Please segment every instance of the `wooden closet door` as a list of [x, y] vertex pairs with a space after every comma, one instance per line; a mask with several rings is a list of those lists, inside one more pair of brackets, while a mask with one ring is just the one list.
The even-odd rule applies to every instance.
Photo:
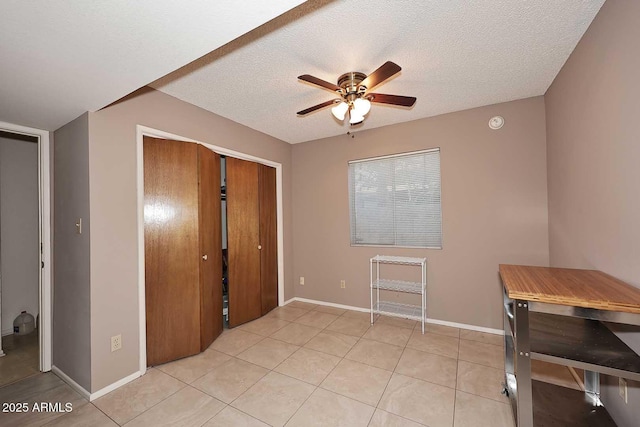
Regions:
[[260, 243], [261, 247], [260, 254], [261, 258], [260, 267], [262, 309], [262, 316], [278, 306], [278, 271], [277, 248], [276, 172], [275, 168], [260, 164], [259, 167], [259, 187]]
[[198, 223], [198, 168], [196, 144], [144, 137], [144, 209], [147, 360], [147, 365], [152, 366], [198, 353], [201, 347], [200, 334], [200, 307]]
[[223, 331], [222, 304], [222, 243], [221, 238], [220, 155], [198, 144], [199, 180], [199, 235], [200, 257], [200, 321], [201, 341], [200, 350], [204, 351]]
[[228, 272], [229, 308], [229, 326], [233, 327], [257, 318], [261, 316], [262, 310], [260, 272], [260, 255], [259, 244], [258, 167], [257, 163], [226, 157], [226, 166], [227, 227], [229, 268]]

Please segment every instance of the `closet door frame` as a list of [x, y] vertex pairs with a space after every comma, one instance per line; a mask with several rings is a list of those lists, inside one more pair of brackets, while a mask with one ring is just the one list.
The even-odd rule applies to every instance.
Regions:
[[143, 375], [147, 371], [146, 352], [146, 336], [145, 273], [144, 211], [144, 200], [143, 137], [146, 136], [200, 144], [222, 155], [260, 163], [276, 169], [276, 199], [277, 233], [278, 279], [278, 306], [284, 305], [284, 245], [283, 222], [283, 189], [282, 164], [258, 157], [226, 148], [188, 138], [161, 130], [140, 125], [136, 125], [137, 142], [136, 146], [137, 154], [136, 166], [137, 170], [137, 206], [138, 222], [137, 226], [138, 238], [138, 268], [139, 336], [139, 374]]

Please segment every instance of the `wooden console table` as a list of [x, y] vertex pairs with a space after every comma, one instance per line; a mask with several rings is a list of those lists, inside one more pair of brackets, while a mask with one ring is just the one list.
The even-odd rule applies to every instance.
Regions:
[[[600, 271], [508, 265], [500, 264], [499, 270], [503, 285], [505, 348], [505, 393], [509, 396], [517, 426], [526, 427], [554, 425], [571, 426], [616, 426], [599, 399], [599, 373], [640, 381], [640, 357], [601, 322], [640, 326], [640, 290]], [[531, 359], [584, 369], [585, 393], [536, 381], [531, 379]]]

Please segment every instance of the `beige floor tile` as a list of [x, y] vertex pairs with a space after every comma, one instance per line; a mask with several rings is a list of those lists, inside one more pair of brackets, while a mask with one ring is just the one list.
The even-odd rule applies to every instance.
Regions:
[[384, 411], [377, 408], [368, 426], [371, 427], [421, 427], [423, 425], [415, 422], [391, 413]]
[[271, 338], [286, 342], [290, 344], [301, 346], [307, 343], [311, 339], [319, 333], [321, 329], [297, 323], [291, 323], [270, 336]]
[[404, 328], [376, 323], [369, 328], [362, 338], [368, 339], [394, 345], [404, 347], [407, 343], [412, 333], [412, 331], [406, 328]]
[[197, 379], [204, 375], [217, 366], [230, 360], [231, 356], [212, 350], [206, 350], [200, 354], [175, 361], [158, 366], [156, 368], [186, 383], [191, 383]]
[[447, 357], [456, 358], [458, 357], [458, 351], [459, 339], [434, 333], [429, 333], [421, 334], [421, 331], [415, 328], [407, 344], [407, 347], [422, 351]]
[[375, 408], [352, 399], [321, 389], [316, 389], [313, 393], [291, 419], [287, 424], [287, 426], [311, 427], [315, 426], [320, 427], [330, 426], [341, 427], [350, 427], [367, 426]]
[[319, 305], [300, 301], [292, 301], [286, 305], [286, 307], [290, 307], [303, 309], [308, 310], [312, 310], [318, 307], [318, 306]]
[[210, 372], [193, 383], [193, 386], [215, 398], [229, 404], [238, 397], [268, 373], [266, 369], [239, 359], [234, 358], [229, 361], [215, 368]]
[[314, 385], [319, 385], [335, 367], [339, 363], [340, 358], [332, 355], [305, 348], [301, 348], [275, 368], [274, 371], [284, 374]]
[[273, 426], [283, 426], [311, 394], [315, 388], [311, 385], [275, 372], [271, 372], [263, 378], [232, 403], [232, 406], [256, 418]]
[[512, 412], [510, 405], [470, 394], [460, 391], [456, 391], [455, 416], [455, 427], [515, 427]]
[[314, 310], [339, 316], [345, 313], [348, 310], [330, 306], [318, 305]]
[[266, 338], [238, 355], [237, 356], [238, 358], [265, 368], [270, 369], [274, 368], [288, 357], [300, 347], [270, 338]]
[[253, 321], [246, 323], [239, 327], [240, 330], [264, 336], [269, 336], [275, 332], [288, 325], [291, 322], [273, 317], [267, 316], [263, 316]]
[[360, 319], [353, 317], [349, 317], [345, 315], [338, 317], [334, 322], [327, 326], [326, 331], [332, 331], [344, 334], [358, 337], [362, 337], [367, 331], [371, 325], [369, 319]]
[[487, 333], [476, 331], [461, 329], [460, 332], [460, 338], [462, 339], [484, 343], [489, 344], [500, 346], [504, 346], [504, 336], [500, 335]]
[[450, 388], [398, 374], [394, 374], [387, 387], [378, 407], [386, 411], [432, 427], [451, 427], [453, 422], [455, 390]]
[[580, 387], [571, 373], [568, 367], [537, 360], [531, 360], [531, 364], [532, 378], [541, 381], [573, 389], [580, 390]]
[[95, 427], [117, 427], [118, 425], [92, 404], [82, 405], [79, 409], [74, 408], [72, 412], [66, 414], [44, 425], [46, 427], [84, 427], [88, 426]]
[[310, 341], [306, 343], [304, 347], [319, 351], [340, 357], [344, 357], [355, 344], [358, 340], [358, 338], [351, 336], [325, 330], [314, 337]]
[[284, 320], [288, 321], [292, 321], [300, 317], [308, 312], [310, 310], [286, 306], [281, 306], [283, 307], [278, 307], [273, 310], [267, 314], [267, 316]]
[[242, 352], [263, 339], [263, 336], [247, 332], [237, 328], [235, 329], [224, 331], [211, 345], [209, 349], [218, 351], [229, 355], [234, 356]]
[[361, 339], [349, 352], [344, 358], [363, 363], [390, 371], [394, 370], [403, 351], [403, 347], [365, 339]]
[[343, 313], [342, 317], [346, 317], [359, 320], [365, 320], [370, 322], [370, 312], [368, 311], [365, 312], [363, 311], [348, 310], [344, 313]]
[[215, 399], [200, 391], [188, 386], [179, 391], [142, 414], [133, 420], [126, 424], [126, 427], [165, 426], [188, 426], [199, 427], [220, 412], [227, 405]]
[[498, 369], [461, 360], [458, 363], [457, 383], [456, 388], [462, 391], [483, 397], [492, 399], [504, 403], [509, 403], [508, 397], [501, 394], [503, 388], [502, 384], [504, 381], [504, 369]]
[[314, 310], [309, 312], [295, 320], [295, 322], [309, 326], [322, 329], [326, 327], [338, 318], [339, 316], [332, 314]]
[[5, 354], [0, 360], [0, 387], [29, 377], [40, 373], [39, 368], [39, 349], [38, 332], [34, 331], [25, 335], [8, 334], [2, 337], [2, 348]]
[[458, 359], [467, 361], [495, 368], [500, 369], [504, 368], [504, 347], [479, 342], [464, 340], [460, 340], [460, 345]]
[[[437, 324], [429, 323], [425, 323], [425, 332], [428, 332], [448, 336], [456, 338], [459, 338], [461, 330], [457, 328]], [[417, 325], [416, 330], [420, 329], [420, 325]]]
[[456, 382], [457, 360], [452, 358], [446, 357], [409, 348], [406, 348], [395, 370], [396, 373], [434, 383], [452, 388], [456, 388]]
[[213, 418], [202, 427], [269, 427], [268, 425], [232, 407], [227, 406]]
[[320, 387], [357, 400], [372, 406], [376, 406], [391, 376], [391, 372], [361, 363], [343, 359], [321, 384]]
[[413, 330], [418, 324], [419, 327], [419, 322], [413, 320], [395, 317], [387, 316], [376, 316], [374, 325], [377, 324], [404, 328]]
[[89, 403], [53, 373], [45, 373], [33, 376], [0, 388], [0, 403], [26, 403], [29, 410], [25, 412], [0, 413], [0, 426], [39, 426], [56, 420], [69, 414], [54, 412], [33, 412], [33, 404], [42, 402], [58, 404], [64, 408], [66, 403], [71, 403], [73, 410], [78, 411]]
[[139, 378], [94, 401], [93, 404], [103, 412], [119, 424], [124, 424], [186, 386], [186, 384], [156, 369], [149, 369], [146, 374]]

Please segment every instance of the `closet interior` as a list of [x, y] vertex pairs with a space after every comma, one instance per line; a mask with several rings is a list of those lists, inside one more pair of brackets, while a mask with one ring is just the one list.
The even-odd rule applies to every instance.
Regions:
[[144, 136], [144, 167], [145, 294], [146, 298], [147, 366], [154, 366], [204, 351], [227, 327], [234, 327], [260, 317], [276, 307], [278, 299], [276, 187], [276, 169], [259, 163], [220, 155], [200, 144], [154, 138]]

